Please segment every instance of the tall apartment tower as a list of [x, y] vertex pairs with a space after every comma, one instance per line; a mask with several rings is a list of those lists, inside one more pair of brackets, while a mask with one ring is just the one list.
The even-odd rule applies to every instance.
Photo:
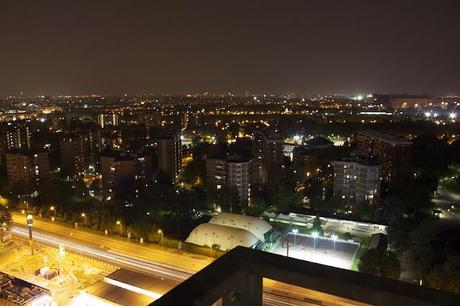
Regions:
[[37, 192], [41, 186], [49, 180], [50, 174], [49, 156], [47, 151], [18, 150], [9, 152], [6, 155], [6, 163], [8, 183], [14, 185], [21, 185], [25, 187], [25, 190], [32, 192]]
[[100, 113], [102, 114], [98, 114], [96, 120], [100, 127], [103, 128], [107, 126], [118, 126], [120, 123], [120, 117], [118, 113]]
[[179, 135], [170, 136], [160, 137], [157, 141], [157, 155], [158, 169], [166, 174], [170, 178], [172, 182], [175, 182], [180, 173], [181, 169], [181, 161], [182, 155], [181, 140]]
[[253, 154], [255, 158], [255, 178], [254, 183], [259, 187], [264, 185], [275, 186], [279, 184], [282, 176], [283, 152], [283, 138], [278, 134], [273, 132], [257, 131], [254, 134]]
[[356, 135], [357, 148], [360, 152], [376, 158], [382, 165], [382, 176], [385, 181], [395, 185], [404, 183], [412, 174], [412, 142], [402, 137], [386, 134], [371, 130], [359, 131]]
[[1, 127], [0, 148], [1, 152], [6, 152], [9, 150], [13, 150], [17, 149], [26, 150], [31, 148], [31, 135], [29, 127], [23, 122], [11, 123], [13, 122], [9, 122]]
[[149, 184], [152, 177], [152, 160], [150, 155], [143, 155], [131, 154], [127, 155], [109, 154], [101, 157], [102, 186], [104, 199], [109, 200], [114, 199], [117, 195], [127, 197], [137, 198], [141, 188]]
[[100, 130], [96, 129], [79, 132], [67, 135], [60, 140], [61, 168], [63, 173], [67, 175], [74, 176], [81, 175], [89, 171], [93, 171], [99, 165], [99, 156], [101, 148], [101, 137]]
[[253, 177], [253, 159], [240, 158], [236, 156], [231, 156], [227, 158], [212, 158], [206, 159], [206, 166], [207, 186], [208, 190], [217, 190], [237, 191], [240, 201], [244, 203], [251, 203], [251, 188]]
[[349, 158], [332, 162], [334, 170], [334, 180], [333, 184], [335, 196], [345, 199], [360, 201], [364, 200], [367, 201], [372, 202], [378, 199], [380, 194], [381, 176], [381, 166], [374, 161]]

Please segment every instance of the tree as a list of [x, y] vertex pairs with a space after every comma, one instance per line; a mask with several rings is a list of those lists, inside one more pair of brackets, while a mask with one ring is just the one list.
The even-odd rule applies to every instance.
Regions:
[[323, 185], [321, 181], [318, 177], [314, 177], [309, 179], [304, 183], [308, 186], [307, 187], [305, 193], [306, 196], [310, 199], [321, 199], [321, 198], [323, 191]]
[[8, 209], [5, 206], [1, 205], [0, 206], [0, 226], [4, 226], [2, 225], [5, 224], [7, 229], [9, 228], [12, 222], [12, 218], [10, 213]]
[[448, 260], [442, 264], [437, 265], [432, 268], [425, 278], [426, 284], [433, 288], [449, 291], [456, 293], [460, 293], [460, 271], [453, 261]]
[[421, 172], [427, 174], [442, 174], [449, 168], [447, 168], [452, 159], [451, 157], [450, 148], [446, 141], [438, 139], [435, 134], [425, 134], [417, 137], [413, 143], [413, 158], [416, 168]]
[[434, 262], [438, 259], [436, 254], [433, 248], [432, 243], [435, 233], [435, 220], [429, 219], [425, 219], [419, 223], [417, 227], [412, 231], [410, 235], [412, 242], [412, 251], [414, 252], [418, 267], [422, 273], [424, 273], [430, 270]]
[[321, 220], [318, 215], [317, 215], [313, 221], [312, 227], [312, 231], [315, 232], [316, 232], [321, 235], [323, 234], [323, 229], [322, 225]]
[[400, 196], [396, 195], [388, 195], [390, 196], [385, 197], [382, 203], [382, 208], [380, 212], [380, 219], [385, 223], [390, 224], [395, 220], [402, 217], [403, 211], [403, 204], [401, 199]]
[[381, 259], [381, 253], [374, 249], [370, 249], [365, 253], [361, 256], [358, 266], [359, 271], [362, 272], [370, 274], [378, 275], [379, 271], [379, 266]]
[[354, 206], [354, 213], [359, 219], [364, 220], [372, 220], [374, 217], [374, 210], [371, 204], [367, 201], [358, 201]]
[[384, 277], [396, 279], [399, 279], [401, 272], [401, 267], [400, 262], [398, 258], [395, 253], [388, 251], [382, 257], [380, 264], [380, 275]]
[[241, 210], [238, 192], [234, 189], [231, 190], [221, 190], [217, 192], [215, 197], [214, 200], [217, 205], [221, 207], [221, 209], [225, 212], [230, 212], [237, 213], [241, 211]]
[[273, 196], [273, 204], [279, 212], [286, 214], [291, 212], [297, 208], [301, 206], [302, 200], [302, 196], [291, 188], [285, 185], [281, 185], [275, 192]]
[[183, 170], [181, 174], [181, 177], [184, 182], [185, 183], [190, 185], [194, 184], [199, 180], [197, 179], [201, 178], [205, 176], [205, 166], [204, 162], [195, 159], [189, 163]]
[[264, 199], [260, 197], [254, 197], [250, 206], [247, 207], [246, 212], [249, 215], [258, 217], [259, 216], [267, 209], [267, 205]]
[[346, 202], [342, 199], [337, 197], [333, 197], [321, 203], [321, 206], [318, 208], [322, 211], [327, 212], [332, 214], [336, 213], [340, 213], [346, 211]]
[[389, 235], [387, 237], [390, 244], [391, 244], [398, 254], [401, 254], [409, 247], [411, 238], [410, 235], [411, 229], [412, 231], [413, 224], [409, 218], [405, 218], [401, 216], [401, 217], [393, 219], [390, 222], [387, 230]]
[[389, 252], [384, 252], [374, 249], [369, 249], [360, 259], [358, 267], [359, 271], [362, 272], [379, 276], [390, 278], [399, 279], [401, 271], [400, 263], [395, 253]]

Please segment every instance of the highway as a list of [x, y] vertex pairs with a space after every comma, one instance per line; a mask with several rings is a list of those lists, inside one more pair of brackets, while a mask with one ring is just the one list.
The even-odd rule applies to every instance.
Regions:
[[[116, 252], [102, 248], [98, 248], [93, 246], [86, 246], [78, 242], [76, 242], [34, 229], [33, 234], [33, 239], [38, 242], [55, 247], [59, 247], [60, 245], [64, 245], [66, 250], [100, 260], [121, 267], [139, 272], [153, 274], [153, 275], [167, 278], [177, 282], [182, 282], [193, 274], [177, 270], [176, 270], [139, 259], [134, 259], [125, 255], [120, 254]], [[15, 226], [11, 229], [13, 234], [22, 238], [28, 239], [28, 229], [23, 227]]]
[[[119, 254], [126, 255], [126, 257], [133, 257], [150, 262], [155, 262], [157, 265], [188, 272], [191, 274], [201, 270], [215, 259], [209, 257], [189, 253], [179, 250], [163, 248], [154, 244], [141, 244], [125, 238], [120, 238], [103, 234], [92, 230], [87, 230], [83, 228], [77, 229], [55, 222], [51, 222], [38, 218], [34, 218], [33, 223], [34, 232], [41, 232], [49, 234], [53, 234], [53, 237], [76, 243], [76, 244], [101, 250], [106, 249]], [[12, 215], [14, 224], [17, 226], [25, 226], [25, 215], [14, 213]]]
[[[126, 242], [103, 235], [76, 230], [57, 224], [44, 221], [38, 222], [34, 221], [33, 238], [36, 242], [55, 247], [64, 245], [66, 250], [89, 257], [124, 268], [171, 280], [177, 284], [189, 278], [194, 272], [187, 269], [190, 265], [183, 267], [172, 265], [169, 261], [159, 263], [153, 259], [159, 254], [165, 256], [170, 253], [161, 249], [153, 250], [147, 246], [143, 246], [138, 243]], [[315, 291], [270, 280], [264, 279], [264, 292], [263, 297], [264, 305], [297, 305], [301, 306], [312, 305], [358, 305], [345, 299], [328, 295]], [[25, 225], [16, 225], [11, 228], [14, 235], [28, 240], [28, 230]], [[173, 260], [180, 256], [185, 257], [178, 262], [189, 259], [203, 261], [202, 255], [195, 258], [188, 258], [189, 254], [184, 255], [172, 253]], [[35, 225], [40, 225], [40, 229], [35, 228]], [[49, 230], [42, 230], [43, 226]], [[81, 239], [90, 239], [85, 242]], [[147, 249], [149, 254], [144, 253]], [[129, 246], [127, 250], [125, 243]], [[195, 261], [193, 267], [197, 266]], [[68, 235], [60, 235], [66, 233]]]
[[[33, 237], [34, 241], [55, 247], [59, 247], [59, 245], [64, 245], [66, 250], [89, 257], [121, 267], [132, 270], [153, 275], [153, 276], [162, 277], [172, 280], [178, 284], [192, 275], [192, 273], [166, 267], [147, 261], [135, 258], [110, 250], [104, 248], [91, 245], [84, 245], [80, 242], [76, 242], [72, 239], [68, 239], [57, 236], [54, 234], [44, 232], [40, 230], [33, 229]], [[298, 306], [316, 305], [294, 300], [280, 293], [276, 294], [265, 291], [263, 297], [264, 301], [264, 305], [300, 305]], [[12, 234], [21, 238], [28, 239], [28, 229], [21, 226], [13, 226], [12, 230]]]

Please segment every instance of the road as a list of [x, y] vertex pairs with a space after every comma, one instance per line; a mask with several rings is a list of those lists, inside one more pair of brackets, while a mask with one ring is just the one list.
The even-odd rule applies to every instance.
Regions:
[[432, 200], [436, 207], [438, 209], [442, 211], [441, 219], [448, 219], [446, 220], [458, 223], [460, 222], [460, 195], [450, 191], [444, 187], [439, 186], [437, 192], [436, 197]]
[[[66, 249], [72, 252], [83, 255], [113, 264], [120, 267], [140, 272], [147, 273], [166, 278], [179, 282], [183, 281], [193, 274], [166, 267], [146, 261], [129, 257], [110, 250], [89, 245], [82, 244], [81, 242], [76, 242], [70, 239], [61, 238], [51, 234], [43, 232], [39, 230], [33, 230], [33, 239], [38, 242], [55, 247], [59, 247], [59, 245], [64, 245]], [[13, 235], [27, 239], [28, 237], [28, 229], [18, 226], [13, 226], [12, 231]]]
[[[82, 229], [76, 229], [53, 222], [42, 220], [38, 218], [34, 218], [33, 229], [40, 230], [49, 233], [53, 233], [54, 236], [79, 242], [84, 245], [94, 247], [100, 249], [107, 249], [120, 254], [148, 261], [153, 261], [159, 265], [171, 268], [179, 268], [190, 273], [193, 273], [201, 270], [213, 261], [213, 258], [189, 253], [184, 251], [164, 248], [153, 244], [141, 244], [137, 242], [130, 241], [126, 238], [117, 238], [113, 236], [105, 235], [95, 231]], [[13, 221], [16, 225], [25, 225], [25, 215], [15, 213], [12, 215]]]
[[[163, 277], [173, 281], [178, 284], [193, 275], [194, 271], [189, 271], [190, 267], [196, 269], [199, 263], [203, 264], [203, 259], [210, 263], [212, 259], [201, 256], [196, 257], [192, 254], [181, 254], [165, 251], [160, 248], [152, 248], [135, 243], [124, 241], [100, 234], [71, 229], [65, 226], [45, 221], [34, 220], [34, 228], [33, 233], [34, 241], [56, 247], [64, 244], [67, 250], [121, 267], [159, 277]], [[358, 305], [345, 299], [325, 294], [311, 290], [274, 281], [264, 279], [264, 305], [299, 305], [299, 306], [324, 304], [331, 305]], [[16, 224], [12, 229], [13, 235], [28, 239], [28, 230], [25, 226]], [[181, 267], [180, 264], [191, 259], [197, 261]], [[21, 220], [21, 215], [15, 215], [15, 221]], [[167, 257], [171, 256], [172, 260], [168, 262]], [[160, 258], [160, 262], [156, 262], [155, 258]], [[179, 259], [179, 255], [185, 257]]]

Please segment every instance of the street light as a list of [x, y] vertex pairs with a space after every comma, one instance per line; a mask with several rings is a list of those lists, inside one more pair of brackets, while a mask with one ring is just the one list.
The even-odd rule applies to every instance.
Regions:
[[119, 227], [120, 236], [122, 236], [122, 224], [120, 220], [117, 220], [116, 223]]
[[334, 249], [334, 253], [336, 250], [336, 241], [338, 238], [339, 237], [335, 234], [334, 233], [331, 237], [332, 241], [333, 239]]
[[160, 241], [162, 247], [163, 245], [163, 232], [160, 228], [158, 231], [158, 234], [160, 234]]
[[313, 233], [312, 231], [312, 236], [314, 239], [314, 249], [316, 249], [316, 240], [319, 236], [319, 233], [315, 231]]
[[87, 217], [85, 213], [81, 213], [81, 217], [84, 218], [85, 224], [86, 228], [87, 226]]
[[292, 231], [294, 235], [294, 245], [296, 245], [296, 236], [298, 232], [298, 229], [296, 228], [292, 230]]
[[49, 207], [50, 211], [52, 211], [53, 216], [55, 216], [55, 207], [54, 206], [50, 206], [50, 209]]
[[31, 215], [27, 215], [26, 219], [26, 223], [28, 227], [29, 231], [29, 242], [31, 251], [31, 255], [34, 255], [33, 248], [32, 228], [33, 224], [33, 216]]

